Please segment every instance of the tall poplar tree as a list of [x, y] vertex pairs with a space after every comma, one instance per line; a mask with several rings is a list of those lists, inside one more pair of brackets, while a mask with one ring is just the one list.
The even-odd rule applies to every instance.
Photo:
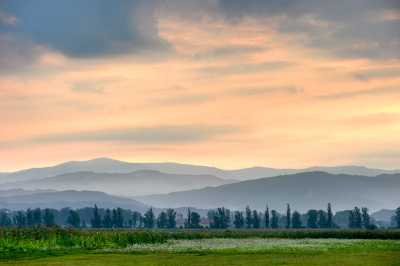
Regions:
[[269, 212], [268, 205], [266, 205], [266, 209], [264, 214], [265, 222], [265, 228], [269, 228], [269, 222], [270, 224], [269, 216]]
[[238, 211], [235, 211], [235, 219], [233, 223], [234, 223], [235, 228], [240, 229], [242, 229], [244, 226], [244, 222], [243, 213]]
[[161, 212], [158, 217], [157, 222], [157, 227], [160, 228], [165, 228], [167, 227], [168, 219], [167, 221], [167, 216], [165, 212]]
[[101, 218], [98, 212], [98, 209], [96, 203], [95, 205], [94, 212], [94, 216], [95, 217], [91, 218], [91, 227], [94, 228], [101, 228]]
[[286, 219], [287, 219], [285, 227], [287, 229], [291, 228], [290, 227], [291, 217], [291, 213], [290, 206], [291, 205], [287, 204], [287, 215]]
[[[122, 208], [118, 207], [117, 210], [117, 228], [123, 228], [124, 226], [124, 220], [122, 212]], [[154, 226], [154, 223], [153, 224]]]
[[191, 211], [189, 207], [188, 210], [187, 219], [184, 224], [185, 228], [190, 228], [192, 227], [191, 218]]
[[23, 228], [26, 224], [26, 218], [24, 214], [23, 215], [22, 211], [18, 211], [17, 216], [16, 214], [13, 218], [14, 220], [14, 224], [21, 228], [22, 226]]
[[53, 225], [54, 223], [54, 216], [52, 212], [51, 212], [49, 208], [46, 208], [44, 211], [43, 222], [44, 220], [44, 225], [48, 226], [49, 227]]
[[112, 211], [112, 227], [117, 228], [118, 228], [118, 220], [117, 211], [118, 210], [114, 209]]
[[349, 211], [348, 223], [348, 227], [353, 229], [356, 228], [355, 219], [354, 211], [352, 210]]
[[364, 207], [362, 207], [362, 227], [365, 229], [367, 229], [370, 223], [370, 217], [368, 213], [368, 208]]
[[251, 228], [252, 222], [252, 212], [249, 206], [248, 205], [245, 209], [245, 214], [246, 214], [245, 218], [246, 228], [249, 228], [247, 229]]
[[260, 216], [255, 209], [254, 211], [253, 209], [252, 222], [253, 228], [260, 228], [261, 222]]
[[355, 226], [357, 228], [361, 228], [362, 226], [362, 221], [361, 212], [359, 208], [357, 207], [356, 206], [353, 210], [354, 214]]
[[33, 212], [33, 214], [34, 224], [38, 226], [41, 226], [42, 222], [42, 215], [41, 210], [40, 208], [36, 208]]
[[153, 212], [152, 207], [145, 213], [145, 214], [143, 222], [144, 222], [144, 226], [147, 228], [154, 228], [155, 220], [155, 216]]
[[328, 229], [332, 228], [332, 224], [333, 220], [332, 219], [333, 217], [331, 208], [331, 204], [329, 203], [328, 202], [327, 211], [327, 228], [330, 228]]
[[112, 228], [113, 222], [111, 215], [111, 210], [107, 208], [106, 211], [106, 212], [103, 219], [103, 224], [104, 228]]
[[33, 215], [33, 212], [29, 207], [26, 213], [27, 226], [32, 227], [36, 224], [35, 223]]
[[274, 210], [272, 210], [271, 213], [272, 217], [271, 218], [271, 228], [275, 229], [279, 228], [279, 220], [278, 213]]

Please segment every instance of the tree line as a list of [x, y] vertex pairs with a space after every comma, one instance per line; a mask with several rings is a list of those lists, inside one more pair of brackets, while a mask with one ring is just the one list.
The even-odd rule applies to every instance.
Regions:
[[[157, 218], [154, 213], [152, 207], [142, 216], [140, 212], [135, 211], [125, 210], [121, 208], [112, 209], [99, 209], [96, 204], [94, 208], [86, 208], [74, 210], [66, 207], [59, 211], [47, 208], [43, 210], [39, 208], [32, 210], [29, 208], [26, 212], [20, 211], [16, 212], [11, 219], [6, 212], [2, 212], [0, 216], [0, 226], [16, 226], [20, 227], [29, 226], [51, 226], [55, 224], [70, 226], [77, 228], [83, 228], [87, 227], [86, 221], [83, 217], [90, 221], [90, 227], [97, 228], [177, 228], [177, 213], [171, 208], [160, 213]], [[316, 229], [319, 228], [340, 228], [338, 223], [344, 223], [347, 218], [348, 228], [369, 229], [376, 228], [376, 225], [370, 223], [370, 217], [368, 213], [368, 209], [364, 207], [360, 208], [356, 207], [352, 210], [344, 211], [340, 211], [333, 215], [330, 202], [328, 203], [326, 211], [312, 209], [301, 215], [296, 209], [292, 214], [289, 203], [287, 206], [286, 215], [282, 215], [274, 210], [269, 211], [268, 204], [264, 212], [259, 212], [252, 210], [247, 206], [244, 212], [236, 211], [232, 215], [232, 222], [230, 210], [223, 207], [208, 211], [207, 216], [209, 223], [206, 227], [213, 229], [225, 229], [231, 226], [239, 229], [248, 228], [246, 229], [270, 228], [275, 229], [280, 228], [293, 229], [306, 228]], [[184, 220], [184, 228], [202, 228], [200, 214], [193, 212], [188, 207], [187, 219]], [[395, 215], [392, 219], [396, 222], [395, 227], [400, 229], [400, 207], [395, 210]], [[336, 217], [337, 222], [333, 221]]]

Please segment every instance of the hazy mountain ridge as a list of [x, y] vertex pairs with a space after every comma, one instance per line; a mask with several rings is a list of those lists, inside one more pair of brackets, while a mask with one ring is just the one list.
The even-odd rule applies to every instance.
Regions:
[[0, 190], [0, 197], [7, 197], [14, 196], [27, 195], [39, 193], [57, 192], [57, 190], [45, 189], [30, 190], [26, 190], [19, 188], [15, 189], [3, 190]]
[[43, 179], [36, 179], [25, 181], [7, 183], [0, 185], [1, 189], [12, 189], [16, 188], [29, 189], [44, 189], [67, 190], [87, 190], [102, 191], [111, 194], [131, 196], [166, 193], [177, 191], [182, 191], [210, 186], [217, 186], [230, 183], [239, 182], [237, 181], [218, 178], [210, 175], [187, 175], [167, 174], [154, 170], [139, 170], [132, 173], [113, 174], [88, 172], [69, 173]]
[[103, 192], [97, 191], [84, 191], [67, 190], [63, 191], [52, 192], [42, 193], [38, 193], [26, 195], [22, 195], [6, 197], [0, 197], [0, 203], [47, 203], [60, 201], [65, 202], [106, 202], [118, 204], [125, 204], [136, 205], [142, 207], [147, 207], [147, 205], [141, 203], [133, 199], [121, 198], [109, 195]]
[[[115, 209], [119, 207], [126, 209], [130, 209], [133, 211], [138, 211], [143, 214], [151, 207], [135, 200], [116, 196], [109, 195], [103, 192], [95, 191], [78, 191], [70, 190], [68, 191], [60, 191], [43, 193], [39, 193], [20, 196], [0, 197], [0, 203], [1, 207], [5, 206], [8, 209], [13, 211], [18, 210], [25, 210], [29, 208], [33, 209], [38, 207], [42, 209], [47, 208], [62, 209], [60, 208], [69, 207], [73, 209], [89, 207], [94, 207], [95, 203], [100, 208], [106, 208]], [[192, 211], [195, 211], [204, 217], [207, 213], [208, 209], [199, 209], [195, 207], [190, 207]], [[188, 207], [175, 208], [176, 213], [181, 213], [185, 215]], [[153, 212], [157, 215], [162, 211], [166, 211], [167, 208], [158, 208], [153, 206]]]
[[371, 214], [371, 217], [377, 220], [378, 221], [390, 221], [391, 217], [395, 215], [395, 210], [382, 209], [378, 211]]
[[99, 173], [131, 173], [140, 170], [156, 170], [168, 174], [203, 175], [212, 175], [219, 178], [228, 179], [246, 180], [293, 174], [304, 172], [321, 171], [333, 174], [344, 174], [355, 175], [374, 176], [382, 174], [389, 174], [400, 173], [400, 170], [393, 170], [373, 169], [360, 166], [323, 167], [319, 166], [302, 169], [278, 169], [262, 167], [256, 167], [234, 170], [223, 170], [218, 168], [175, 163], [131, 163], [105, 158], [98, 158], [86, 161], [72, 161], [50, 167], [28, 169], [12, 173], [7, 173], [0, 179], [0, 183], [23, 181], [34, 179], [40, 179], [57, 176], [68, 173], [74, 173], [83, 171]]
[[260, 211], [265, 209], [265, 204], [278, 211], [284, 212], [287, 203], [291, 204], [291, 208], [304, 212], [311, 208], [324, 209], [329, 201], [332, 205], [335, 211], [349, 209], [359, 206], [368, 207], [371, 211], [396, 207], [400, 201], [400, 174], [390, 175], [382, 175], [375, 177], [343, 175], [335, 175], [323, 172], [306, 172], [304, 173], [252, 180], [210, 188], [206, 188], [188, 191], [171, 193], [162, 195], [140, 196], [134, 198], [141, 202], [155, 206], [162, 207], [166, 204], [179, 207], [184, 197], [186, 205], [196, 205], [201, 208], [213, 208], [222, 206], [233, 209], [243, 209], [247, 204]]

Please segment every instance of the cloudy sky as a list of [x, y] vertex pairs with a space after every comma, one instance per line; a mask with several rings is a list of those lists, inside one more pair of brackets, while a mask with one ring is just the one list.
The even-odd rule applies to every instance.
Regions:
[[107, 157], [133, 162], [175, 162], [214, 166], [226, 169], [260, 166], [279, 168], [300, 168], [318, 165], [333, 166], [347, 164], [390, 169], [400, 168], [400, 1], [396, 0], [325, 0], [287, 0], [283, 1], [261, 0], [230, 0], [190, 1], [186, 0], [90, 1], [57, 1], [47, 0], [33, 1], [1, 0], [0, 6], [0, 172], [14, 171], [30, 167], [47, 166], [71, 160], [85, 160], [100, 157]]

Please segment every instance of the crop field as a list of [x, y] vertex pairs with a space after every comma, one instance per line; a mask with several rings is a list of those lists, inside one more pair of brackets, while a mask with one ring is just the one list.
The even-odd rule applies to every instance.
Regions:
[[375, 230], [371, 231], [363, 230], [166, 230], [162, 231], [148, 230], [80, 230], [65, 228], [48, 228], [44, 227], [32, 228], [25, 227], [20, 229], [16, 228], [0, 229], [0, 265], [59, 265], [63, 264], [78, 265], [84, 264], [101, 265], [217, 265], [225, 264], [234, 265], [257, 265], [261, 264], [280, 265], [399, 265], [400, 257], [400, 230]]

